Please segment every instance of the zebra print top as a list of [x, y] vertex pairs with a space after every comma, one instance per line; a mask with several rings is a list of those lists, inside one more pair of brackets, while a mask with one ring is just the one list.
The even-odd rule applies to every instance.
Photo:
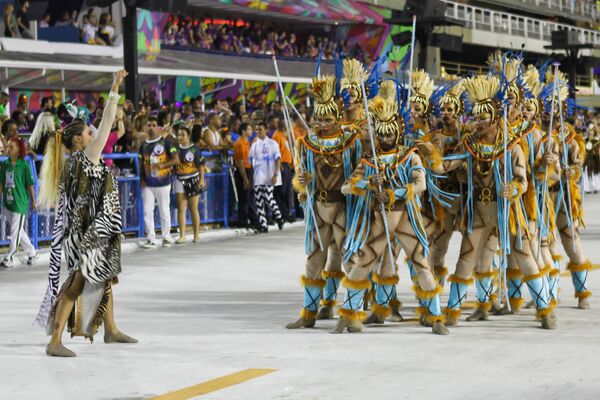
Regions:
[[54, 307], [58, 291], [62, 255], [63, 249], [69, 273], [79, 269], [87, 281], [95, 284], [109, 281], [121, 272], [121, 215], [117, 183], [112, 173], [103, 160], [96, 166], [92, 163], [82, 150], [71, 155], [62, 171], [52, 237], [48, 279], [49, 283], [44, 300], [41, 306], [36, 322], [43, 326], [47, 325], [51, 309]]

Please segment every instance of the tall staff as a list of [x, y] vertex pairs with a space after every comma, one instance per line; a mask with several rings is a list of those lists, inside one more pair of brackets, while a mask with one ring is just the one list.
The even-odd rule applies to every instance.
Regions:
[[[375, 166], [376, 173], [379, 174], [379, 170], [376, 153], [373, 130], [369, 111], [368, 104], [365, 87], [363, 78], [361, 81], [361, 88], [363, 100], [363, 104], [365, 109], [366, 116], [371, 148], [373, 159], [373, 163]], [[383, 222], [387, 241], [390, 260], [393, 264], [395, 260], [393, 253], [393, 248], [391, 242], [388, 224], [387, 215], [384, 204], [380, 203]], [[381, 184], [378, 184], [378, 189], [381, 193], [382, 189]]]
[[[554, 87], [552, 91], [551, 111], [550, 116], [549, 126], [547, 134], [548, 135], [547, 144], [542, 144], [542, 148], [543, 148], [545, 152], [549, 151], [550, 146], [548, 141], [552, 140], [552, 133], [554, 121], [554, 115], [556, 99], [554, 94], [557, 87], [557, 75], [556, 73], [558, 69], [559, 63], [554, 63], [555, 70], [554, 79]], [[546, 198], [548, 187], [548, 165], [545, 165], [544, 178], [542, 189], [542, 200], [540, 222], [540, 233], [538, 236], [538, 247], [537, 251], [538, 257], [541, 250], [541, 240], [542, 242], [541, 227], [544, 222], [544, 216], [545, 212]]]
[[[273, 55], [272, 59], [273, 61], [279, 88], [283, 100], [284, 114], [284, 118], [286, 122], [288, 140], [290, 144], [293, 159], [298, 159], [300, 172], [303, 173], [304, 160], [301, 152], [298, 152], [298, 158], [296, 158], [295, 147], [295, 141], [292, 141], [292, 135], [291, 137], [292, 127], [286, 101], [286, 97], [278, 67], [276, 57]], [[324, 249], [316, 217], [312, 204], [312, 195], [307, 186], [306, 192], [307, 196], [305, 204], [308, 211], [312, 216], [315, 222], [315, 227], [320, 249], [323, 253]]]
[[[568, 161], [568, 148], [566, 144], [564, 132], [564, 120], [562, 106], [562, 102], [560, 99], [560, 91], [558, 85], [558, 70], [559, 64], [554, 62], [554, 85], [558, 98], [558, 104], [560, 127], [560, 134], [563, 152], [563, 164], [566, 174], [569, 170]], [[574, 238], [574, 223], [573, 219], [570, 186], [570, 175], [566, 175], [566, 187], [568, 211], [569, 211], [568, 219], [571, 230], [571, 238]], [[575, 251], [575, 241], [572, 240], [573, 251]]]
[[[503, 288], [504, 295], [507, 300], [508, 298], [508, 290], [506, 286], [507, 279], [506, 272], [508, 261], [508, 255], [510, 252], [510, 240], [508, 223], [510, 210], [509, 209], [510, 204], [507, 198], [503, 198], [503, 216], [502, 230], [499, 234], [504, 238], [501, 242], [502, 247], [501, 251], [502, 257], [501, 264], [502, 280], [501, 284]], [[503, 161], [504, 165], [503, 172], [503, 184], [506, 188], [508, 184], [508, 156], [507, 152], [508, 136], [508, 106], [505, 102], [503, 112], [504, 121], [503, 132]], [[509, 312], [511, 309], [510, 302], [506, 302]], [[502, 303], [502, 298], [500, 300]]]
[[[407, 98], [406, 98], [408, 102], [411, 96], [412, 86], [412, 77], [413, 67], [414, 51], [416, 35], [416, 22], [417, 18], [416, 15], [413, 15], [413, 19], [411, 39], [410, 53], [409, 70], [408, 79]], [[404, 139], [404, 143], [406, 146], [406, 136]]]

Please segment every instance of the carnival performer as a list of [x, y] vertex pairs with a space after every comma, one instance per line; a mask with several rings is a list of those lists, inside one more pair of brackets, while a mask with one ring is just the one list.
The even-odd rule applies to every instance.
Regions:
[[304, 288], [304, 303], [298, 320], [287, 325], [287, 329], [308, 328], [314, 327], [323, 289], [327, 285], [321, 274], [327, 262], [327, 245], [334, 242], [337, 249], [342, 249], [348, 221], [352, 214], [352, 196], [344, 196], [341, 191], [344, 181], [348, 179], [360, 158], [361, 151], [360, 142], [360, 130], [353, 126], [339, 127], [342, 115], [335, 97], [336, 81], [334, 76], [326, 75], [313, 78], [310, 89], [315, 102], [314, 117], [316, 124], [312, 132], [298, 140], [295, 163], [296, 173], [293, 184], [305, 206], [306, 238], [305, 242], [307, 257], [305, 273], [301, 278], [301, 283]]
[[[547, 225], [554, 225], [554, 212], [548, 191], [544, 188], [545, 182], [556, 183], [559, 177], [558, 148], [554, 141], [548, 141], [547, 136], [543, 136], [537, 123], [543, 107], [538, 97], [542, 87], [537, 68], [531, 64], [523, 73], [521, 69], [521, 58], [512, 58], [497, 60], [494, 67], [499, 75], [503, 67], [506, 79], [509, 83], [508, 90], [509, 110], [507, 114], [510, 128], [514, 134], [521, 137], [520, 144], [527, 161], [528, 186], [523, 196], [523, 200], [530, 240], [531, 252], [534, 256], [540, 270], [548, 284], [552, 308], [556, 305], [552, 290], [558, 271], [553, 271], [553, 263], [548, 246], [548, 232]], [[501, 309], [496, 311], [496, 315], [515, 314], [519, 312], [523, 303], [523, 273], [513, 259], [509, 259], [508, 267], [506, 271], [508, 300], [511, 305], [505, 304]]]
[[[341, 128], [357, 129], [360, 131], [361, 149], [364, 151], [365, 140], [363, 126], [365, 122], [365, 116], [361, 86], [361, 81], [363, 82], [368, 78], [368, 74], [359, 60], [353, 59], [343, 59], [343, 77], [340, 82], [340, 89], [346, 96], [343, 118], [340, 124]], [[341, 279], [345, 277], [345, 273], [342, 269], [342, 254], [340, 249], [336, 246], [335, 239], [328, 245], [327, 254], [327, 261], [321, 275], [326, 282], [317, 317], [318, 320], [334, 318], [334, 308], [337, 303], [337, 292], [340, 285]]]
[[434, 90], [434, 83], [428, 73], [422, 70], [417, 70], [412, 73], [412, 78], [411, 85], [412, 89], [411, 96], [409, 100], [410, 104], [410, 117], [411, 130], [404, 136], [404, 145], [411, 147], [415, 144], [415, 141], [421, 139], [430, 132], [430, 127], [429, 120], [434, 110], [434, 104], [431, 100]]
[[[488, 57], [487, 63], [490, 68], [490, 73], [498, 77], [506, 89], [507, 107], [507, 127], [513, 137], [520, 138], [519, 145], [522, 149], [526, 160], [528, 182], [527, 189], [520, 200], [524, 203], [525, 216], [528, 223], [527, 228], [530, 236], [531, 252], [534, 256], [539, 268], [546, 280], [549, 269], [545, 269], [538, 250], [536, 226], [538, 210], [537, 186], [533, 174], [535, 170], [541, 135], [534, 125], [522, 117], [522, 108], [525, 97], [524, 85], [521, 72], [522, 57], [510, 54], [503, 54], [499, 49]], [[491, 268], [498, 244], [498, 238], [494, 231], [488, 239], [488, 243], [484, 246], [479, 260], [480, 270], [486, 270], [490, 271], [486, 273], [475, 272], [476, 284], [478, 299], [486, 299], [487, 283], [491, 280], [491, 285], [490, 303], [493, 309], [497, 301], [495, 288], [498, 288], [498, 270]], [[514, 258], [509, 258], [506, 273], [508, 282], [508, 288], [510, 307], [506, 303], [502, 308], [495, 306], [494, 313], [502, 315], [518, 313], [522, 305], [522, 275], [519, 266], [515, 264]], [[475, 312], [467, 318], [467, 321], [489, 320], [488, 304], [480, 302]]]
[[[464, 80], [464, 86], [474, 104], [473, 111], [476, 120], [474, 133], [466, 137], [451, 160], [444, 161], [441, 173], [465, 167], [468, 184], [466, 207], [467, 224], [461, 243], [460, 255], [455, 272], [449, 279], [451, 283], [448, 305], [445, 311], [448, 325], [455, 325], [461, 313], [462, 302], [466, 296], [468, 285], [473, 282], [472, 275], [492, 232], [498, 230], [500, 246], [520, 267], [535, 304], [543, 329], [554, 329], [557, 323], [551, 316], [548, 288], [531, 251], [521, 196], [527, 189], [527, 164], [522, 149], [519, 145], [520, 138], [514, 135], [510, 129], [503, 131], [504, 119], [500, 117], [500, 103], [506, 99], [497, 76], [477, 76]], [[489, 276], [479, 283], [477, 300], [480, 308], [489, 310], [492, 285], [490, 266], [479, 264], [476, 269], [479, 276]]]
[[[585, 156], [585, 146], [583, 138], [577, 134], [573, 126], [564, 121], [572, 112], [573, 106], [568, 100], [568, 81], [562, 72], [558, 72], [555, 80], [554, 74], [546, 74], [546, 80], [547, 84], [542, 91], [541, 96], [545, 104], [545, 111], [542, 115], [542, 127], [547, 132], [552, 132], [552, 137], [557, 144], [560, 152], [559, 157], [561, 165], [561, 176], [559, 181], [548, 188], [553, 200], [556, 217], [556, 227], [560, 235], [562, 246], [569, 259], [566, 269], [570, 271], [575, 290], [575, 296], [578, 300], [578, 308], [587, 310], [590, 306], [589, 299], [592, 293], [588, 288], [587, 276], [591, 266], [590, 260], [586, 258], [580, 241], [579, 232], [580, 227], [584, 227], [582, 201], [579, 182], [581, 178]], [[555, 243], [550, 243], [550, 248], [553, 258], [559, 263], [560, 257], [557, 251]], [[552, 127], [550, 127], [552, 100], [553, 95], [556, 105], [552, 121]]]
[[[104, 343], [134, 343], [138, 341], [119, 331], [114, 323], [112, 285], [117, 282], [117, 276], [121, 271], [121, 217], [117, 183], [112, 173], [101, 158], [101, 154], [109, 135], [116, 113], [119, 98], [118, 89], [128, 72], [119, 71], [116, 75], [107, 101], [97, 135], [93, 136], [84, 119], [76, 118], [61, 131], [56, 132], [47, 147], [41, 173], [42, 181], [39, 198], [42, 208], [56, 207], [56, 216], [53, 231], [49, 271], [49, 285], [36, 321], [47, 327], [47, 333], [52, 336], [45, 353], [50, 356], [73, 357], [75, 353], [64, 347], [61, 338], [66, 324], [72, 336], [83, 336], [92, 340], [99, 326], [104, 322]], [[69, 275], [58, 292], [60, 274], [61, 257], [64, 248]], [[70, 154], [69, 160], [63, 161], [63, 145]]]
[[577, 132], [584, 135], [587, 153], [586, 155], [583, 179], [583, 186], [586, 193], [597, 193], [600, 188], [600, 130], [591, 120], [587, 125], [583, 115], [579, 115], [576, 121], [576, 127]]
[[[346, 298], [339, 311], [340, 319], [334, 332], [341, 333], [346, 329], [350, 332], [361, 332], [364, 314], [361, 310], [364, 292], [370, 287], [369, 274], [383, 254], [391, 251], [393, 261], [398, 257], [396, 240], [408, 256], [416, 273], [415, 290], [420, 303], [426, 307], [433, 327], [432, 333], [445, 335], [449, 333], [445, 326], [440, 304], [441, 287], [437, 283], [427, 262], [427, 239], [421, 220], [419, 195], [426, 189], [425, 174], [423, 166], [415, 148], [405, 147], [401, 143], [405, 130], [404, 119], [398, 116], [398, 105], [395, 98], [376, 97], [370, 108], [375, 118], [376, 146], [373, 157], [363, 158], [351, 177], [342, 188], [342, 193], [356, 196], [357, 200], [345, 247], [351, 263], [350, 271], [342, 283], [346, 290]], [[384, 262], [372, 279], [377, 285], [371, 318], [381, 323], [390, 312], [389, 302], [394, 294], [393, 287], [399, 282], [393, 262]]]
[[[457, 171], [453, 171], [438, 182], [441, 190], [455, 196], [454, 201], [444, 204], [432, 196], [432, 204], [427, 203], [423, 208], [423, 215], [436, 222], [433, 226], [434, 230], [429, 236], [429, 262], [440, 285], [444, 286], [446, 276], [448, 272], [445, 262], [445, 257], [447, 253], [450, 240], [454, 231], [460, 229], [462, 221], [462, 205], [466, 191], [466, 187], [459, 179]], [[446, 75], [445, 84], [449, 86], [446, 92], [440, 99], [438, 105], [441, 117], [441, 128], [430, 132], [420, 139], [424, 142], [431, 142], [435, 147], [437, 151], [431, 155], [437, 159], [432, 162], [441, 163], [443, 157], [454, 153], [461, 140], [470, 133], [470, 129], [461, 123], [460, 119], [465, 111], [465, 102], [463, 98], [464, 89], [462, 80], [458, 77], [453, 75]], [[418, 108], [419, 103], [415, 102], [414, 108]]]

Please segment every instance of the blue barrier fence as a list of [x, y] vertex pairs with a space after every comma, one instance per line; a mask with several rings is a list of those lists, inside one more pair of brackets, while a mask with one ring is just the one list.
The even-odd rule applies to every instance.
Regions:
[[[113, 162], [128, 162], [130, 168], [123, 168], [116, 178], [118, 185], [122, 216], [122, 232], [132, 234], [139, 238], [144, 236], [143, 210], [140, 180], [140, 161], [137, 153], [116, 153], [103, 155], [104, 160], [114, 160]], [[199, 210], [202, 223], [221, 223], [227, 228], [229, 217], [229, 165], [224, 162], [219, 164], [213, 171], [204, 175], [208, 190], [200, 194]], [[54, 209], [46, 210], [36, 213], [30, 209], [25, 228], [34, 246], [38, 248], [41, 242], [50, 242], [54, 220]], [[0, 246], [7, 246], [10, 242], [10, 231], [8, 222], [3, 213], [0, 219]], [[36, 168], [36, 161], [42, 161], [43, 157], [39, 156], [35, 161], [29, 155], [26, 159], [32, 170], [34, 178], [34, 187], [36, 196], [39, 190], [38, 172]], [[177, 212], [175, 195], [172, 191], [170, 207], [172, 227], [177, 226]], [[220, 157], [220, 153], [203, 152], [204, 158]], [[160, 228], [159, 210], [155, 209], [155, 227]], [[0, 162], [4, 162], [8, 157], [0, 157]], [[188, 211], [187, 224], [191, 223]]]

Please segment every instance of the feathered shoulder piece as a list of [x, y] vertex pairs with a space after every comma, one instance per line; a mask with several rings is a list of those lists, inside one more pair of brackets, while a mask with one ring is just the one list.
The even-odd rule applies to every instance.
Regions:
[[492, 76], [478, 75], [464, 80], [464, 87], [474, 105], [473, 106], [473, 114], [476, 115], [486, 112], [491, 113], [493, 122], [499, 118], [499, 105], [496, 97], [500, 88], [500, 82], [498, 76]]
[[335, 100], [336, 82], [335, 76], [331, 75], [323, 75], [325, 76], [314, 77], [310, 85], [310, 92], [315, 102], [315, 106], [314, 111], [315, 115], [321, 117], [329, 115], [333, 115], [339, 118], [339, 111], [338, 106]]

